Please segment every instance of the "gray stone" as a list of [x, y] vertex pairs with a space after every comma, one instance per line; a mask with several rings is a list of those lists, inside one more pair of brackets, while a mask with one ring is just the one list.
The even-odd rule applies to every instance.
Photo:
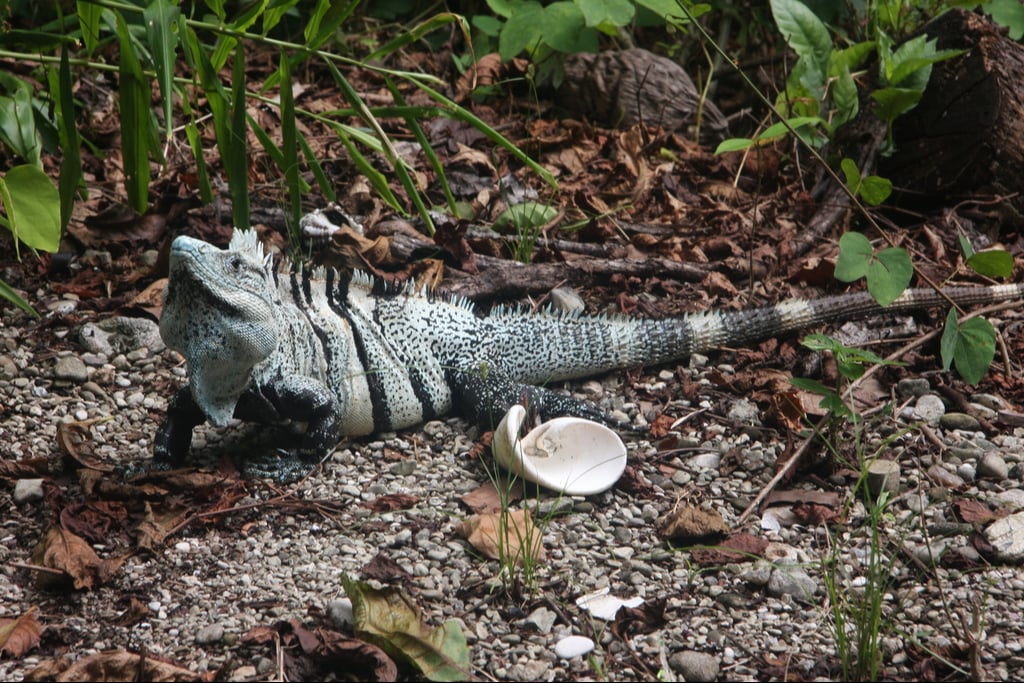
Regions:
[[219, 624], [212, 624], [202, 628], [196, 633], [195, 640], [196, 644], [201, 645], [208, 645], [220, 642], [224, 636], [224, 628]]
[[578, 293], [574, 289], [567, 287], [556, 287], [550, 291], [549, 299], [553, 308], [559, 311], [574, 312], [580, 312], [584, 311], [586, 307], [585, 303]]
[[760, 423], [760, 410], [756, 403], [745, 398], [741, 398], [733, 402], [729, 409], [728, 414], [729, 419], [742, 424], [756, 425]]
[[570, 659], [585, 655], [594, 650], [595, 644], [593, 640], [583, 636], [573, 635], [562, 639], [557, 642], [554, 647], [554, 651], [557, 656], [564, 659]]
[[688, 650], [674, 653], [669, 657], [669, 665], [682, 676], [686, 682], [709, 682], [718, 680], [720, 666], [718, 658], [710, 654]]
[[999, 453], [990, 452], [983, 455], [978, 462], [976, 473], [979, 478], [988, 478], [995, 479], [1000, 481], [1007, 478], [1009, 471], [1009, 466]]
[[58, 358], [54, 368], [54, 375], [55, 379], [77, 383], [85, 382], [88, 378], [88, 372], [85, 364], [78, 356], [71, 355]]
[[926, 379], [914, 378], [906, 378], [899, 381], [897, 387], [897, 393], [900, 397], [907, 398], [912, 397], [919, 398], [930, 391], [930, 387], [929, 383]]
[[1017, 562], [1024, 558], [1024, 512], [1018, 512], [992, 522], [983, 532], [984, 537], [991, 545], [997, 558], [1006, 562]]
[[937, 423], [945, 412], [945, 406], [940, 397], [933, 394], [926, 394], [919, 397], [914, 407], [913, 414], [914, 419], [921, 420], [930, 423]]
[[817, 590], [817, 583], [802, 569], [792, 566], [782, 566], [774, 568], [768, 581], [766, 589], [768, 594], [774, 597], [780, 597], [784, 595], [789, 595], [795, 599], [807, 601], [811, 599]]
[[159, 333], [159, 325], [154, 321], [146, 318], [122, 316], [118, 316], [83, 325], [79, 333], [80, 344], [90, 351], [112, 357], [120, 353], [125, 353], [145, 347], [154, 354], [166, 348]]
[[968, 414], [960, 412], [950, 412], [941, 416], [939, 423], [944, 429], [970, 431], [977, 431], [981, 429], [981, 425], [977, 418]]
[[558, 614], [545, 607], [541, 606], [529, 614], [524, 621], [525, 626], [534, 628], [541, 633], [550, 633]]

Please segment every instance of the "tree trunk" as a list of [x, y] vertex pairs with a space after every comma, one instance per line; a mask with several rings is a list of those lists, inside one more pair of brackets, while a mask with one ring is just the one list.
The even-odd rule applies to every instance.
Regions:
[[931, 79], [919, 105], [895, 121], [894, 133], [897, 150], [895, 156], [880, 160], [879, 174], [892, 180], [897, 188], [894, 198], [900, 205], [921, 207], [948, 206], [967, 199], [985, 200], [1020, 193], [999, 205], [998, 228], [1020, 227], [1024, 212], [1024, 76], [1024, 47], [1009, 39], [1003, 30], [986, 16], [953, 9], [924, 27], [929, 36], [937, 39], [938, 49], [968, 49], [967, 54], [933, 65]]

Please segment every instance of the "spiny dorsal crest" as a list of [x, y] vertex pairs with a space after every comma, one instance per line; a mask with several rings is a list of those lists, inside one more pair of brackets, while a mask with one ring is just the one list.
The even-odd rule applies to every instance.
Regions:
[[235, 228], [228, 246], [229, 251], [236, 251], [244, 254], [257, 261], [262, 261], [265, 269], [270, 272], [273, 260], [272, 254], [264, 254], [264, 248], [257, 235], [256, 231], [252, 229], [245, 229]]

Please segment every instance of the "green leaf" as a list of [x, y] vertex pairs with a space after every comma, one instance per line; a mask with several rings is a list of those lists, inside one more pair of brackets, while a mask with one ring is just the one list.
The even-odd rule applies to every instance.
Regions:
[[863, 234], [855, 232], [846, 232], [839, 241], [839, 252], [834, 275], [837, 279], [843, 282], [852, 282], [866, 275], [873, 255], [873, 249], [870, 242]]
[[0, 96], [0, 139], [12, 150], [26, 161], [36, 165], [41, 165], [41, 156], [42, 149], [35, 123], [35, 115], [33, 109], [33, 96], [30, 87], [20, 79], [12, 78], [17, 87], [10, 96]]
[[822, 75], [826, 72], [832, 47], [832, 40], [828, 30], [818, 17], [805, 5], [797, 0], [771, 0], [770, 5], [775, 22], [787, 43], [800, 57], [813, 63], [813, 70]]
[[283, 171], [289, 195], [289, 216], [288, 226], [296, 240], [293, 244], [298, 244], [298, 232], [302, 209], [302, 194], [308, 187], [301, 177], [298, 161], [298, 136], [291, 74], [290, 61], [283, 52], [279, 61], [280, 85], [280, 118], [282, 135]]
[[154, 0], [146, 8], [143, 13], [149, 48], [157, 75], [157, 80], [161, 93], [164, 117], [165, 138], [170, 140], [173, 123], [173, 83], [176, 51], [178, 43], [177, 26], [180, 10], [171, 0]]
[[[809, 126], [815, 126], [823, 122], [822, 118], [815, 116], [798, 116], [787, 119], [785, 123], [780, 121], [773, 124], [757, 135], [756, 139], [758, 143], [767, 142], [782, 138], [789, 133], [789, 128], [791, 128], [799, 132], [802, 127]], [[789, 127], [785, 125], [788, 123]]]
[[981, 9], [989, 13], [992, 18], [999, 24], [1008, 28], [1010, 38], [1015, 41], [1019, 41], [1024, 35], [1024, 5], [1018, 0], [992, 0], [982, 4]]
[[835, 76], [845, 71], [852, 71], [858, 68], [874, 53], [876, 45], [875, 41], [864, 41], [842, 49], [836, 49], [831, 52], [829, 64], [829, 74]]
[[77, 0], [76, 5], [79, 24], [81, 31], [82, 37], [87, 53], [93, 53], [99, 41], [99, 27], [101, 15], [103, 11], [102, 6], [97, 3], [83, 0]]
[[[686, 15], [680, 8], [678, 0], [636, 0], [636, 5], [648, 9], [663, 20], [670, 20], [677, 24], [688, 21]], [[692, 16], [696, 18], [706, 13], [712, 9], [709, 4], [693, 4], [688, 7]]]
[[922, 90], [888, 87], [873, 92], [871, 96], [879, 105], [874, 112], [882, 121], [890, 122], [911, 109], [921, 100]]
[[1013, 267], [1013, 257], [1008, 251], [997, 249], [993, 249], [975, 253], [968, 258], [966, 262], [969, 267], [977, 273], [989, 277], [999, 277], [1004, 278], [1012, 275]]
[[39, 320], [40, 316], [30, 304], [15, 291], [12, 287], [2, 280], [0, 280], [0, 297], [8, 301], [21, 309], [33, 317]]
[[843, 158], [840, 165], [845, 177], [846, 185], [853, 193], [858, 193], [862, 178], [859, 170], [853, 160], [848, 158]]
[[940, 345], [944, 368], [948, 370], [951, 364], [955, 364], [957, 370], [963, 379], [970, 384], [977, 384], [987, 372], [995, 355], [995, 331], [990, 322], [982, 318], [972, 318], [959, 325], [955, 309], [951, 309], [948, 314]]
[[507, 61], [515, 57], [524, 50], [534, 47], [540, 39], [538, 27], [542, 25], [544, 17], [544, 11], [540, 4], [535, 2], [528, 2], [519, 7], [511, 17], [507, 20], [499, 38], [499, 55], [503, 61]]
[[262, 35], [266, 36], [281, 20], [288, 12], [293, 7], [298, 3], [298, 0], [277, 0], [268, 4], [261, 17]]
[[867, 274], [867, 289], [881, 306], [885, 306], [891, 303], [903, 293], [911, 281], [913, 274], [913, 266], [909, 255], [905, 249], [892, 247], [881, 251], [870, 262]]
[[360, 0], [350, 0], [347, 4], [333, 0], [317, 0], [317, 5], [311, 17], [304, 30], [304, 35], [306, 46], [312, 49], [317, 49], [334, 34], [342, 22], [350, 16], [360, 3]]
[[148, 187], [150, 178], [148, 137], [151, 129], [151, 93], [148, 80], [144, 76], [129, 33], [129, 28], [121, 14], [116, 14], [116, 29], [120, 43], [119, 75], [118, 94], [121, 115], [122, 155], [126, 188], [130, 206], [140, 213], [145, 213], [148, 203]]
[[582, 13], [587, 27], [602, 27], [607, 26], [622, 27], [626, 26], [632, 21], [635, 9], [632, 3], [628, 0], [576, 0], [576, 4]]
[[31, 163], [12, 167], [0, 181], [0, 198], [6, 211], [8, 226], [16, 239], [32, 248], [52, 253], [58, 251], [61, 233], [60, 200], [58, 189], [44, 172]]
[[873, 175], [863, 178], [859, 189], [859, 193], [866, 203], [872, 206], [877, 206], [883, 203], [892, 193], [892, 183], [889, 179]]
[[62, 46], [59, 67], [55, 75], [51, 73], [51, 93], [55, 93], [54, 104], [54, 114], [58, 125], [61, 151], [60, 175], [58, 181], [60, 201], [60, 222], [62, 232], [67, 226], [73, 209], [75, 198], [84, 186], [84, 176], [80, 150], [80, 140], [76, 125], [75, 107], [72, 90], [73, 86], [67, 46]]
[[544, 21], [540, 29], [543, 40], [551, 47], [561, 52], [570, 53], [577, 52], [580, 36], [585, 27], [584, 16], [576, 5], [568, 0], [553, 3], [544, 9]]
[[730, 138], [720, 142], [713, 153], [716, 155], [728, 152], [740, 151], [745, 150], [751, 147], [755, 144], [754, 140], [747, 138]]
[[347, 596], [352, 602], [354, 621], [353, 628], [356, 636], [381, 648], [391, 656], [413, 665], [430, 681], [468, 681], [471, 668], [469, 651], [464, 634], [458, 622], [452, 619], [436, 629], [426, 625], [415, 601], [397, 588], [376, 589], [365, 582], [358, 582], [343, 574], [340, 579]]
[[958, 239], [960, 247], [965, 258], [969, 259], [975, 253], [973, 248], [970, 242], [962, 232], [958, 234]]
[[509, 207], [496, 218], [492, 226], [496, 230], [500, 231], [506, 228], [511, 227], [519, 231], [527, 230], [542, 226], [554, 219], [558, 212], [555, 207], [537, 202], [528, 201], [518, 204]]
[[831, 96], [835, 111], [832, 122], [833, 127], [837, 127], [853, 119], [859, 111], [859, 95], [856, 84], [849, 69], [845, 67], [835, 78], [831, 87]]

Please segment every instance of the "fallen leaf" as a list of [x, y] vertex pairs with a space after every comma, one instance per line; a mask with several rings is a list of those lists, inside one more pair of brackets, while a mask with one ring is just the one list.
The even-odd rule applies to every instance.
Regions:
[[705, 541], [711, 538], [725, 536], [731, 530], [717, 511], [692, 505], [681, 505], [670, 512], [658, 521], [658, 532], [663, 537], [679, 541], [683, 543], [693, 543]]
[[38, 607], [32, 607], [26, 612], [14, 619], [0, 618], [0, 656], [5, 654], [15, 658], [22, 657], [39, 643], [42, 628], [37, 619]]
[[58, 588], [66, 579], [71, 579], [76, 589], [92, 589], [106, 582], [120, 567], [126, 558], [101, 559], [83, 539], [59, 527], [51, 527], [43, 539], [34, 549], [31, 556], [33, 564], [60, 572], [59, 574], [42, 571], [38, 571], [35, 578], [37, 587], [44, 589]]
[[362, 568], [362, 574], [365, 578], [377, 580], [383, 582], [405, 581], [410, 578], [410, 574], [395, 561], [382, 553], [378, 553], [375, 557]]
[[365, 582], [355, 581], [343, 574], [341, 580], [346, 594], [353, 604], [355, 635], [381, 648], [391, 656], [410, 663], [430, 681], [461, 681], [470, 679], [470, 658], [465, 636], [458, 622], [453, 619], [436, 628], [426, 625], [416, 604], [408, 595], [394, 588], [375, 589]]
[[44, 662], [26, 675], [26, 681], [56, 680], [61, 681], [137, 681], [172, 682], [201, 681], [200, 677], [188, 669], [152, 655], [141, 655], [125, 651], [114, 651], [85, 656], [77, 660], [53, 678], [48, 678], [59, 665], [54, 662]]
[[953, 509], [958, 518], [966, 523], [977, 524], [984, 524], [998, 518], [1006, 515], [1006, 513], [1000, 514], [996, 512], [980, 501], [969, 499], [959, 499], [952, 503]]
[[763, 558], [768, 542], [764, 539], [745, 532], [739, 532], [729, 537], [713, 548], [697, 548], [692, 551], [691, 558], [698, 565], [703, 567], [721, 565], [729, 563], [752, 561], [759, 558]]
[[378, 497], [370, 501], [363, 502], [362, 505], [374, 512], [386, 512], [407, 509], [414, 507], [419, 501], [420, 497], [410, 494], [387, 494]]
[[105, 417], [90, 420], [62, 423], [58, 424], [57, 428], [56, 441], [59, 449], [81, 467], [108, 472], [115, 470], [113, 465], [104, 463], [93, 453], [92, 444], [91, 426], [97, 422], [110, 420], [112, 418]]
[[144, 505], [145, 514], [143, 519], [139, 524], [136, 530], [138, 548], [153, 549], [162, 546], [168, 535], [177, 529], [187, 517], [189, 510], [185, 506], [168, 501], [161, 503], [153, 503], [146, 501]]
[[536, 561], [544, 558], [541, 534], [527, 510], [515, 510], [507, 513], [500, 512], [475, 515], [456, 526], [456, 530], [476, 549], [491, 559], [504, 560], [510, 559], [516, 564], [522, 566], [525, 560], [524, 553], [529, 553], [529, 561]]

